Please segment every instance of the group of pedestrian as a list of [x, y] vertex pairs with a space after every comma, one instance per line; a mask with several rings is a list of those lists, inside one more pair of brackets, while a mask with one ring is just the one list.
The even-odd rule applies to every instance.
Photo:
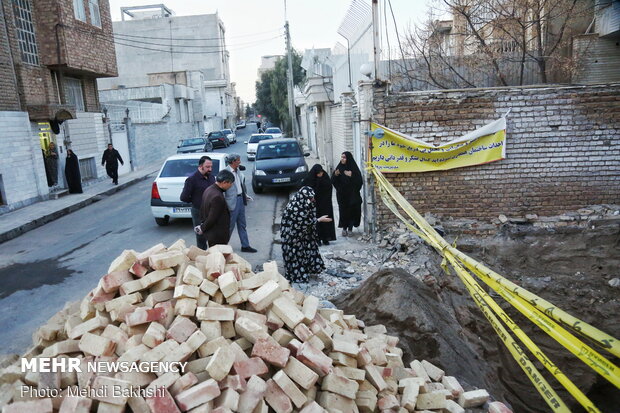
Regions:
[[241, 160], [239, 154], [228, 154], [226, 158], [226, 168], [219, 171], [216, 177], [212, 177], [212, 161], [210, 157], [204, 156], [200, 158], [197, 171], [186, 180], [179, 200], [193, 204], [191, 210], [197, 246], [205, 250], [210, 246], [228, 243], [236, 226], [242, 247], [240, 251], [253, 253], [258, 251], [250, 245], [246, 225], [245, 208], [252, 199], [247, 193], [245, 178], [241, 170]]
[[335, 228], [333, 220], [332, 187], [336, 189], [336, 195], [339, 213], [339, 222], [338, 227], [342, 229], [342, 236], [349, 237], [354, 227], [360, 226], [362, 197], [360, 193], [363, 183], [361, 172], [350, 152], [344, 152], [337, 167], [333, 171], [331, 179], [319, 163], [313, 166], [299, 191], [292, 197], [283, 214], [281, 226], [281, 233], [283, 257], [287, 279], [292, 282], [307, 282], [310, 277], [323, 271], [325, 266], [319, 251], [319, 244], [327, 245], [336, 238]]

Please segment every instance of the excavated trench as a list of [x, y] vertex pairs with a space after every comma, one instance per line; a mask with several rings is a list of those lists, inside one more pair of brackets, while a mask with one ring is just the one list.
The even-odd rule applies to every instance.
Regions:
[[[427, 359], [461, 380], [465, 388], [486, 388], [494, 398], [510, 404], [515, 412], [546, 412], [550, 409], [497, 336], [456, 275], [446, 275], [440, 268], [441, 259], [430, 247], [420, 244], [414, 253], [427, 257], [425, 266], [433, 275], [423, 280], [400, 269], [387, 269], [375, 273], [358, 288], [341, 295], [332, 301], [337, 307], [364, 320], [368, 324], [384, 323], [390, 333], [400, 337], [406, 360]], [[500, 234], [489, 238], [458, 239], [459, 250], [481, 261], [502, 275], [571, 314], [615, 337], [620, 337], [620, 288], [610, 286], [609, 281], [620, 276], [620, 219], [590, 221], [588, 228], [568, 227], [545, 229], [527, 225], [505, 225]], [[549, 357], [594, 403], [603, 412], [619, 412], [620, 390], [596, 373], [535, 326], [497, 295], [491, 294], [501, 306]], [[585, 411], [543, 367], [533, 356], [527, 354], [573, 412]], [[620, 361], [604, 351], [599, 351], [618, 366]]]

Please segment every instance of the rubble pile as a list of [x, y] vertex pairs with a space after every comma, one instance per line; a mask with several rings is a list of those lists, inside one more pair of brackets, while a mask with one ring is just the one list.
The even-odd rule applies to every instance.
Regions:
[[[266, 262], [260, 272], [252, 272], [251, 265], [227, 246], [216, 246], [206, 251], [193, 247], [189, 248], [180, 240], [168, 248], [161, 243], [141, 253], [126, 249], [110, 266], [108, 272], [82, 301], [65, 307], [34, 334], [34, 345], [22, 358], [0, 371], [0, 403], [4, 413], [81, 412], [97, 411], [106, 413], [130, 411], [139, 413], [204, 412], [356, 412], [388, 412], [431, 411], [457, 413], [469, 408], [483, 406], [491, 412], [510, 412], [502, 403], [489, 401], [489, 394], [484, 390], [464, 391], [457, 379], [425, 360], [415, 360], [408, 366], [404, 365], [398, 337], [388, 335], [384, 325], [365, 326], [362, 321], [335, 308], [321, 308], [319, 298], [299, 292], [279, 273], [275, 262]], [[179, 364], [185, 363], [183, 372], [159, 370], [147, 371], [90, 371], [87, 366], [98, 362]], [[42, 368], [37, 371], [23, 371], [24, 360], [39, 366], [78, 363], [81, 369], [63, 372]]]

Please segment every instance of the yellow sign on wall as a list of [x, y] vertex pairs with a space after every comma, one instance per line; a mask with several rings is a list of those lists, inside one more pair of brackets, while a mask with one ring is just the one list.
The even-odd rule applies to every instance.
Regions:
[[371, 130], [383, 129], [384, 133], [382, 137], [374, 136], [381, 134], [374, 133], [372, 139], [373, 148], [371, 161], [374, 167], [384, 173], [397, 172], [424, 172], [444, 170], [482, 164], [505, 159], [506, 139], [506, 119], [503, 117], [499, 119], [448, 143], [436, 146], [408, 136], [375, 123], [371, 123]]

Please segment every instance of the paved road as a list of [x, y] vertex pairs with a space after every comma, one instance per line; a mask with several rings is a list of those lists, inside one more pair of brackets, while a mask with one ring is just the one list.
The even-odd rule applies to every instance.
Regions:
[[[32, 333], [65, 305], [67, 301], [79, 300], [96, 286], [98, 279], [106, 273], [109, 263], [125, 249], [143, 250], [160, 242], [169, 245], [181, 237], [189, 244], [195, 243], [190, 220], [174, 220], [166, 227], [157, 227], [150, 212], [149, 197], [152, 180], [148, 179], [84, 208], [2, 244], [0, 254], [0, 353], [22, 353], [30, 346]], [[279, 246], [273, 244], [273, 226], [275, 213], [287, 199], [288, 191], [270, 192], [254, 196], [249, 185], [250, 194], [256, 199], [248, 205], [247, 215], [249, 237], [252, 245], [260, 251], [255, 254], [244, 254], [254, 267], [280, 254]], [[237, 145], [215, 151], [240, 153], [245, 161], [245, 141], [256, 128], [253, 123], [244, 129], [239, 130]], [[240, 247], [238, 236], [235, 231], [230, 244], [238, 251]], [[246, 178], [249, 183], [252, 165], [247, 165]]]

